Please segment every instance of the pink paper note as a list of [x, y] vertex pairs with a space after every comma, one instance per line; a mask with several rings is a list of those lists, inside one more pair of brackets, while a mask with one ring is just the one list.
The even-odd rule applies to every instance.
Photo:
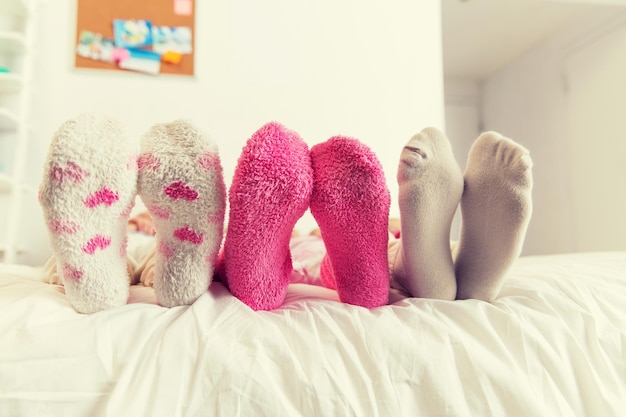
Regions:
[[174, 0], [174, 10], [175, 14], [180, 15], [188, 16], [192, 14], [193, 6], [193, 0]]

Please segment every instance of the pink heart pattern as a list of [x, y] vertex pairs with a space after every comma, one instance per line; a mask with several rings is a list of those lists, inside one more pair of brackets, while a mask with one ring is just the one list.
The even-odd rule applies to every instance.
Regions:
[[110, 206], [114, 203], [119, 200], [119, 194], [113, 191], [105, 185], [101, 190], [95, 192], [88, 196], [84, 203], [88, 208], [93, 208], [99, 205], [103, 205]]
[[51, 232], [56, 235], [65, 234], [73, 234], [80, 230], [80, 225], [74, 222], [65, 220], [50, 220], [48, 223], [48, 227]]
[[134, 207], [134, 202], [133, 200], [125, 209], [121, 211], [120, 216], [120, 218], [125, 218], [129, 217]]
[[189, 228], [189, 226], [185, 226], [185, 227], [175, 230], [173, 236], [179, 240], [183, 242], [187, 241], [193, 244], [199, 245], [203, 242], [203, 233], [198, 233]]
[[209, 213], [207, 216], [207, 221], [210, 223], [218, 223], [222, 221], [223, 221], [225, 213], [222, 209], [218, 211], [213, 213]]
[[63, 278], [71, 281], [78, 282], [82, 279], [83, 273], [83, 272], [66, 264], [63, 268]]
[[206, 152], [198, 158], [198, 163], [201, 168], [207, 171], [213, 170], [216, 168], [220, 167], [220, 161], [219, 156], [215, 154], [210, 152]]
[[127, 254], [128, 238], [128, 236], [125, 236], [121, 245], [120, 248], [119, 252], [120, 258], [126, 258]]
[[98, 249], [102, 250], [107, 248], [111, 243], [111, 238], [104, 236], [97, 234], [82, 246], [82, 251], [90, 255], [95, 253]]
[[187, 201], [193, 201], [198, 199], [198, 192], [181, 181], [177, 181], [164, 188], [164, 193], [174, 200], [183, 199]]
[[170, 214], [168, 210], [159, 206], [155, 205], [152, 205], [148, 208], [151, 215], [156, 218], [165, 220], [169, 219]]
[[152, 171], [156, 171], [160, 167], [161, 163], [160, 159], [151, 153], [146, 153], [139, 156], [137, 160], [137, 165], [139, 170], [148, 169]]
[[173, 249], [169, 247], [165, 241], [161, 241], [159, 244], [158, 249], [159, 253], [165, 257], [167, 259], [171, 258], [174, 254], [174, 253]]
[[52, 169], [50, 173], [51, 178], [54, 182], [61, 183], [68, 181], [74, 183], [80, 183], [89, 173], [74, 162], [67, 162], [65, 168], [59, 165], [55, 165]]

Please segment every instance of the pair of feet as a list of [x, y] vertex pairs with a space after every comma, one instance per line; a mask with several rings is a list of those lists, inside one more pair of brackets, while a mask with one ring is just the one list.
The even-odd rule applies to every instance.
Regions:
[[371, 150], [356, 139], [337, 136], [312, 147], [310, 151], [298, 134], [276, 123], [270, 123], [258, 130], [247, 143], [239, 159], [229, 194], [230, 212], [220, 272], [232, 293], [254, 309], [274, 309], [283, 303], [292, 270], [289, 243], [294, 225], [309, 207], [318, 224], [327, 252], [327, 261], [340, 299], [345, 302], [370, 308], [388, 304], [389, 274], [387, 257], [388, 221], [390, 198], [381, 164]]
[[[483, 133], [474, 143], [469, 153], [465, 173], [462, 174], [454, 158], [450, 144], [444, 134], [429, 127], [413, 137], [403, 149], [398, 169], [399, 203], [401, 218], [401, 246], [392, 264], [392, 275], [414, 297], [449, 299], [477, 299], [492, 301], [500, 290], [505, 272], [520, 253], [531, 214], [532, 164], [528, 151], [517, 143], [494, 132]], [[461, 209], [461, 236], [451, 252], [449, 239], [452, 219], [459, 204]]]
[[166, 307], [191, 303], [207, 290], [212, 277], [223, 234], [226, 193], [217, 146], [205, 135], [186, 122], [181, 121], [153, 126], [142, 138], [139, 151], [136, 141], [128, 137], [119, 123], [99, 116], [86, 114], [62, 124], [51, 141], [39, 195], [57, 263], [57, 272], [63, 281], [68, 299], [79, 312], [90, 313], [125, 304], [130, 293], [126, 261], [127, 222], [138, 193], [148, 208], [158, 232], [154, 286], [158, 302]]

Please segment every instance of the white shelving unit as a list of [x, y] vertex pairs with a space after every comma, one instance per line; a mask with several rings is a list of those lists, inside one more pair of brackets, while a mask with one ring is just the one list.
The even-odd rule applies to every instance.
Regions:
[[19, 93], [22, 88], [22, 78], [20, 75], [12, 74], [0, 73], [0, 91], [4, 94], [12, 94]]
[[23, 178], [27, 155], [29, 137], [31, 133], [29, 121], [31, 93], [30, 88], [31, 84], [35, 23], [35, 0], [0, 0], [0, 57], [3, 69], [0, 73], [0, 142], [7, 141], [2, 148], [11, 150], [0, 155], [0, 203], [3, 207], [0, 223], [0, 262], [15, 263], [18, 252], [18, 239], [21, 222], [22, 204], [25, 188]]

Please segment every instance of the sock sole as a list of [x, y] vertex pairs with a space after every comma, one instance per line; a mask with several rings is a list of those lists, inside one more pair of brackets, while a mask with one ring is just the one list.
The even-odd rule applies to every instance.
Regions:
[[532, 161], [527, 150], [513, 141], [493, 132], [486, 132], [477, 139], [470, 151], [465, 177], [465, 190], [461, 202], [462, 223], [455, 264], [458, 287], [457, 298], [462, 299], [470, 298], [491, 301], [495, 299], [500, 290], [504, 276], [509, 267], [521, 252], [532, 210], [531, 192], [532, 188]]
[[222, 168], [217, 147], [210, 138], [187, 121], [179, 120], [171, 123], [154, 125], [142, 138], [139, 162], [138, 191], [153, 219], [156, 231], [157, 247], [153, 285], [158, 303], [167, 307], [191, 304], [208, 289], [214, 273], [219, 249], [222, 241], [225, 206], [225, 187]]
[[[355, 139], [337, 136], [321, 144], [316, 145], [310, 150], [314, 171], [314, 183], [311, 201], [311, 212], [319, 225], [326, 248], [330, 266], [326, 271], [332, 271], [339, 296], [343, 302], [370, 308], [386, 305], [388, 301], [389, 285], [389, 272], [387, 254], [388, 232], [388, 221], [390, 197], [380, 162], [367, 146]], [[330, 277], [324, 281], [333, 282]]]
[[71, 304], [81, 313], [90, 313], [125, 304], [129, 294], [129, 281], [126, 264], [126, 226], [136, 193], [136, 146], [125, 134], [117, 122], [97, 115], [84, 114], [64, 123], [55, 134], [51, 142], [39, 195], [57, 263], [58, 274], [63, 280], [66, 294]]
[[434, 128], [427, 128], [412, 137], [402, 151], [398, 168], [399, 200], [401, 223], [400, 250], [394, 260], [393, 271], [394, 278], [414, 297], [454, 300], [456, 293], [456, 281], [450, 247], [450, 230], [453, 217], [460, 201], [463, 189], [463, 179], [448, 139], [442, 132]]
[[223, 251], [225, 280], [232, 294], [255, 310], [269, 310], [279, 307], [284, 301], [292, 267], [289, 244], [293, 227], [308, 207], [312, 188], [312, 169], [308, 147], [296, 133], [277, 123], [269, 123], [258, 130], [247, 142], [238, 161], [229, 194], [230, 209], [228, 227]]

